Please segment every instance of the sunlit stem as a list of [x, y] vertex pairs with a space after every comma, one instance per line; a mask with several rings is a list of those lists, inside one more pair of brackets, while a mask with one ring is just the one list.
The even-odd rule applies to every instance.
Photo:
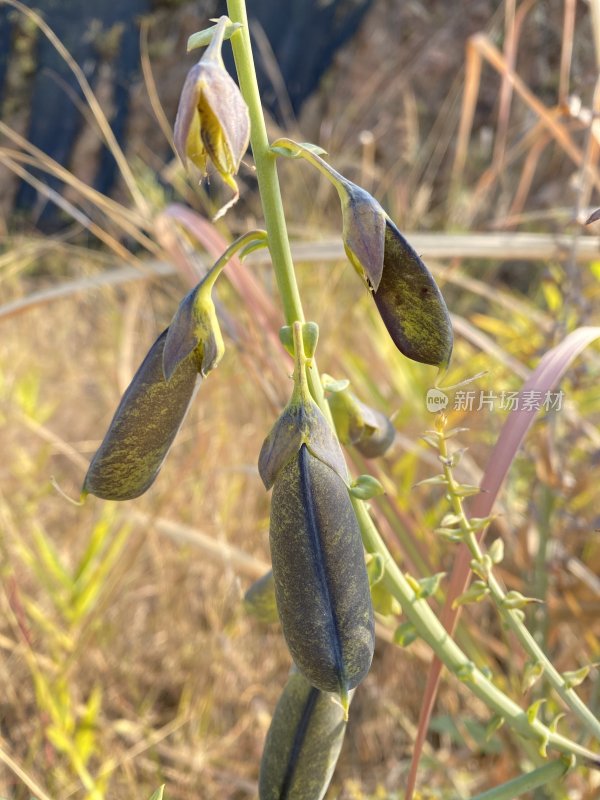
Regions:
[[[250, 39], [245, 0], [227, 0], [228, 13], [232, 22], [241, 24], [241, 28], [232, 35], [231, 42], [241, 91], [249, 110], [251, 125], [251, 145], [253, 154], [274, 272], [283, 307], [286, 324], [291, 325], [296, 321], [304, 322], [304, 314], [294, 270], [276, 166], [276, 159], [270, 148], [257, 81]], [[325, 399], [314, 359], [307, 375], [311, 393], [328, 420], [332, 421], [328, 406]]]
[[310, 398], [310, 393], [307, 378], [307, 367], [310, 363], [305, 354], [303, 332], [303, 324], [297, 321], [292, 325], [295, 360], [295, 371], [294, 375], [296, 388], [302, 399], [307, 400]]
[[229, 18], [225, 16], [221, 16], [216, 24], [210, 43], [205, 52], [205, 57], [209, 59], [214, 59], [222, 63], [221, 51], [224, 38], [225, 31], [230, 22]]
[[[492, 598], [502, 619], [516, 636], [525, 651], [535, 662], [543, 665], [544, 675], [568, 707], [572, 710], [591, 733], [600, 741], [600, 722], [583, 702], [572, 688], [568, 687], [563, 677], [557, 670], [524, 624], [518, 609], [511, 609], [505, 604], [506, 594], [490, 567], [485, 578]], [[465, 512], [460, 492], [460, 488], [453, 475], [446, 439], [442, 433], [439, 438], [439, 451], [453, 512], [458, 518], [464, 541], [475, 560], [482, 563], [484, 554], [477, 539], [475, 530]]]
[[[288, 138], [282, 137], [273, 142], [272, 148], [278, 147], [284, 149], [288, 149], [290, 152], [288, 157], [293, 158], [302, 158], [316, 168], [325, 177], [332, 183], [341, 196], [349, 182], [323, 159], [311, 150], [296, 142]], [[284, 155], [281, 153], [276, 153], [276, 155]]]
[[202, 281], [202, 285], [208, 289], [212, 289], [218, 277], [229, 262], [236, 254], [242, 250], [246, 250], [246, 252], [267, 246], [267, 235], [265, 231], [261, 230], [254, 230], [244, 234], [232, 242], [210, 269]]

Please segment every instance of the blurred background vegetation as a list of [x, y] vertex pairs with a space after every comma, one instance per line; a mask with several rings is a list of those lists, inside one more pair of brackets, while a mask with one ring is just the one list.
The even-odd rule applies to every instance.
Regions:
[[[185, 41], [225, 6], [216, 2], [121, 3], [102, 21], [84, 2], [19, 3], [0, 2], [0, 208], [0, 326], [0, 797], [145, 799], [163, 782], [171, 800], [254, 798], [262, 743], [291, 661], [278, 629], [248, 619], [240, 602], [245, 589], [268, 568], [268, 501], [255, 466], [260, 445], [290, 390], [291, 363], [278, 346], [279, 308], [270, 267], [256, 256], [217, 290], [229, 348], [221, 366], [203, 385], [164, 468], [148, 495], [122, 505], [90, 498], [80, 508], [54, 489], [76, 498], [87, 466], [134, 371], [154, 338], [167, 325], [186, 288], [234, 235], [262, 223], [250, 154], [240, 175], [243, 199], [216, 227], [207, 222], [220, 201], [218, 182], [199, 188], [184, 175], [169, 144], [180, 85], [195, 56], [185, 54]], [[486, 371], [469, 389], [496, 394], [517, 390], [544, 353], [580, 325], [599, 324], [599, 223], [583, 225], [598, 203], [600, 139], [600, 2], [567, 0], [289, 3], [248, 1], [274, 136], [281, 132], [325, 147], [334, 166], [377, 196], [435, 273], [454, 317], [457, 344], [447, 385]], [[320, 325], [319, 365], [336, 378], [347, 377], [362, 400], [394, 416], [397, 440], [382, 462], [366, 462], [352, 449], [348, 454], [353, 473], [369, 471], [383, 481], [387, 495], [372, 502], [373, 513], [401, 567], [418, 576], [451, 570], [456, 548], [432, 533], [447, 509], [440, 488], [413, 485], [437, 471], [435, 458], [418, 439], [432, 423], [424, 400], [436, 371], [402, 358], [389, 341], [369, 298], [341, 255], [339, 206], [328, 185], [304, 166], [285, 163], [280, 172], [306, 313]], [[560, 671], [600, 661], [600, 496], [600, 359], [593, 347], [567, 373], [562, 411], [540, 416], [513, 465], [492, 530], [504, 538], [507, 556], [499, 572], [508, 587], [543, 599], [527, 619]], [[402, 798], [430, 654], [419, 641], [401, 650], [391, 640], [401, 614], [380, 619], [374, 668], [355, 696], [342, 755], [328, 798]], [[421, 765], [421, 798], [466, 798], [535, 765], [535, 756], [503, 729], [487, 742], [483, 734], [490, 713], [456, 680], [444, 678]], [[543, 679], [523, 693], [525, 658], [485, 601], [464, 613], [457, 637], [474, 662], [491, 667], [499, 685], [525, 705], [546, 693]], [[459, 478], [476, 484], [508, 413], [496, 407], [451, 411], [451, 423], [465, 428]], [[599, 774], [583, 771], [535, 795], [536, 800], [593, 800], [600, 790]], [[594, 669], [580, 692], [598, 712], [600, 683]], [[195, 212], [184, 231], [177, 203]], [[551, 718], [558, 708], [548, 701], [542, 713]], [[54, 43], [43, 20], [60, 34]]]

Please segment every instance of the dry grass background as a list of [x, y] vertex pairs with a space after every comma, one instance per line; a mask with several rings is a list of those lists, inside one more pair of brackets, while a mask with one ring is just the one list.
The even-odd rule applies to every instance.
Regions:
[[[225, 360], [203, 385], [159, 479], [145, 497], [122, 505], [89, 498], [83, 506], [72, 505], [52, 487], [52, 476], [67, 495], [76, 498], [86, 467], [132, 374], [156, 335], [167, 325], [186, 286], [182, 265], [194, 270], [207, 254], [193, 255], [187, 240], [174, 260], [172, 223], [154, 223], [169, 195], [136, 161], [135, 178], [145, 203], [133, 213], [123, 204], [103, 213], [98, 199], [72, 186], [70, 201], [107, 235], [103, 247], [78, 224], [52, 239], [12, 228], [0, 256], [2, 346], [0, 350], [0, 652], [0, 796], [12, 799], [147, 798], [163, 782], [169, 799], [254, 798], [262, 743], [290, 662], [280, 632], [247, 618], [240, 602], [244, 591], [268, 564], [268, 501], [255, 467], [260, 445], [289, 390], [290, 361], [274, 345], [278, 314], [272, 276], [264, 264], [247, 268], [245, 292], [222, 282], [218, 293], [231, 335]], [[577, 325], [598, 323], [600, 261], [577, 261], [578, 240], [594, 232], [579, 224], [597, 197], [600, 136], [589, 120], [597, 104], [599, 5], [537, 1], [460, 4], [401, 4], [377, 1], [355, 44], [341, 54], [319, 95], [293, 125], [329, 150], [334, 164], [372, 189], [406, 230], [540, 232], [545, 250], [557, 232], [572, 235], [571, 249], [561, 257], [512, 260], [509, 246], [492, 259], [439, 258], [431, 262], [457, 321], [457, 344], [448, 384], [487, 370], [475, 389], [516, 391], [541, 355]], [[568, 410], [536, 425], [512, 470], [494, 527], [508, 548], [501, 574], [509, 589], [541, 591], [546, 603], [529, 618], [558, 668], [566, 670], [600, 660], [599, 597], [600, 362], [597, 351], [584, 354], [563, 383]], [[431, 422], [423, 400], [434, 370], [406, 361], [391, 346], [367, 296], [342, 260], [319, 259], [319, 240], [337, 235], [338, 206], [323, 182], [297, 163], [281, 165], [291, 229], [295, 238], [318, 243], [310, 259], [297, 264], [307, 315], [320, 324], [319, 366], [336, 377], [347, 376], [362, 399], [394, 416], [399, 438], [381, 465], [348, 454], [356, 472], [370, 470], [384, 481], [387, 495], [372, 505], [377, 521], [402, 566], [418, 576], [452, 568], [454, 549], [431, 533], [447, 509], [440, 491], [413, 485], [436, 470], [419, 437]], [[419, 642], [402, 651], [389, 641], [399, 619], [382, 620], [373, 670], [354, 699], [345, 745], [328, 798], [402, 798], [430, 655]], [[504, 731], [486, 743], [481, 732], [490, 715], [461, 683], [444, 678], [421, 768], [422, 798], [464, 798], [513, 776], [535, 760], [530, 751]], [[475, 662], [491, 666], [500, 685], [524, 703], [545, 689], [537, 685], [523, 698], [520, 683], [526, 659], [498, 624], [492, 608], [482, 604], [466, 612], [457, 636]], [[451, 423], [467, 426], [462, 477], [477, 480], [506, 415], [453, 412]], [[484, 65], [479, 82], [476, 57], [493, 46], [510, 62], [544, 110], [505, 94], [509, 71]], [[535, 798], [593, 800], [600, 790], [597, 775], [583, 771]], [[260, 212], [246, 171], [247, 197], [218, 230], [223, 237], [255, 224]], [[177, 266], [176, 274], [125, 281], [124, 260], [140, 269], [152, 260]], [[161, 171], [194, 209], [205, 207], [173, 164]], [[25, 143], [11, 140], [3, 127], [3, 164], [27, 164]], [[581, 692], [597, 711], [600, 684], [594, 671]], [[115, 270], [116, 285], [93, 289], [88, 282]], [[470, 89], [478, 89], [472, 134], [468, 127]], [[465, 79], [465, 39], [478, 31], [490, 37], [472, 40]], [[123, 220], [151, 242], [137, 247]], [[59, 285], [73, 285], [60, 299], [44, 294]], [[583, 168], [566, 154], [571, 143], [582, 155]]]

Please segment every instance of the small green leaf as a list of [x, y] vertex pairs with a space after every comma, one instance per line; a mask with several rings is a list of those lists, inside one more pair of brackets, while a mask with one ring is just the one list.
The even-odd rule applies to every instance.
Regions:
[[[313, 358], [317, 345], [319, 332], [319, 328], [317, 324], [313, 322], [307, 322], [302, 325], [302, 336], [304, 347], [304, 351], [307, 358]], [[294, 350], [293, 331], [291, 326], [283, 326], [279, 332], [279, 338], [285, 348], [290, 355], [294, 358]]]
[[459, 484], [455, 489], [453, 493], [456, 497], [462, 498], [476, 495], [481, 492], [481, 488], [475, 485]]
[[551, 733], [557, 733], [558, 725], [561, 719], [567, 715], [564, 713], [558, 713], [549, 724], [548, 727]]
[[502, 601], [502, 606], [508, 609], [521, 609], [532, 603], [542, 603], [543, 601], [537, 598], [526, 597], [519, 592], [513, 590], [508, 592]]
[[327, 374], [324, 373], [320, 376], [324, 392], [334, 392], [332, 393], [342, 392], [349, 388], [351, 382], [347, 379], [336, 380]]
[[[494, 518], [491, 516], [481, 518], [479, 517], [470, 517], [469, 522], [470, 526], [473, 532], [478, 532], [482, 530], [488, 526]], [[476, 494], [481, 490], [478, 488]], [[470, 487], [474, 489], [477, 487]]]
[[537, 662], [529, 662], [526, 664], [522, 680], [522, 691], [525, 692], [532, 687], [543, 674], [544, 672], [544, 667], [543, 663], [535, 661]]
[[435, 595], [440, 585], [441, 581], [446, 574], [445, 572], [441, 572], [434, 575], [423, 578], [418, 581], [418, 590], [417, 595], [419, 599], [425, 599], [431, 596]]
[[442, 519], [440, 524], [444, 527], [447, 527], [456, 525], [460, 525], [462, 521], [461, 517], [455, 514], [446, 514]]
[[566, 688], [571, 689], [581, 684], [587, 677], [590, 671], [590, 666], [586, 666], [574, 671], [569, 671], [562, 673]]
[[270, 149], [274, 154], [289, 158], [298, 158], [303, 156], [303, 151], [310, 153], [319, 157], [327, 155], [327, 151], [317, 145], [310, 143], [297, 143], [285, 138], [277, 139], [271, 146]]
[[455, 599], [452, 605], [453, 609], [471, 602], [479, 602], [485, 598], [489, 593], [489, 588], [486, 583], [479, 581], [474, 581], [471, 585], [465, 592]]
[[165, 784], [163, 784], [153, 793], [149, 800], [163, 800], [164, 796], [164, 794]]
[[371, 586], [371, 597], [374, 611], [383, 616], [396, 616], [400, 614], [402, 610], [399, 602], [385, 587], [383, 581], [380, 581]]
[[393, 637], [394, 643], [402, 647], [407, 647], [417, 639], [417, 630], [411, 622], [404, 622], [395, 631]]
[[377, 479], [369, 475], [361, 475], [352, 483], [349, 490], [351, 495], [361, 500], [367, 500], [385, 493], [383, 486]]
[[378, 553], [368, 553], [366, 557], [366, 563], [370, 586], [373, 587], [380, 582], [384, 575], [385, 569], [383, 557]]
[[460, 681], [465, 683], [474, 682], [475, 678], [476, 666], [473, 662], [469, 662], [463, 665], [462, 665], [456, 670], [455, 675]]
[[448, 430], [444, 432], [443, 437], [446, 441], [447, 440], [469, 430], [469, 428], [463, 427], [456, 427]]
[[502, 727], [505, 722], [505, 718], [499, 715], [494, 715], [485, 728], [485, 737], [486, 741], [490, 740], [495, 733]]
[[[197, 32], [193, 34], [188, 38], [187, 47], [187, 53], [194, 49], [208, 46], [211, 42], [218, 26], [216, 25], [210, 27]], [[224, 40], [229, 39], [236, 31], [242, 28], [241, 23], [237, 23], [229, 22], [225, 28], [223, 35]]]
[[419, 486], [436, 485], [447, 485], [447, 478], [442, 474], [437, 475], [429, 478], [424, 479], [418, 482], [413, 486], [417, 487]]
[[410, 574], [410, 573], [406, 572], [405, 574], [405, 578], [407, 582], [415, 594], [418, 600], [419, 595], [420, 587], [419, 580]]
[[439, 527], [439, 528], [434, 529], [434, 533], [439, 536], [446, 540], [451, 542], [456, 543], [463, 541], [464, 537], [463, 533], [460, 529], [452, 528]]
[[532, 703], [527, 710], [527, 716], [529, 723], [533, 725], [537, 718], [539, 711], [541, 707], [547, 700], [546, 698], [540, 698]]
[[471, 570], [484, 581], [488, 580], [492, 564], [491, 560], [487, 554], [484, 554], [481, 559], [472, 559], [470, 563]]
[[504, 557], [504, 543], [502, 539], [498, 538], [493, 542], [489, 548], [488, 553], [491, 560], [494, 565], [501, 563]]

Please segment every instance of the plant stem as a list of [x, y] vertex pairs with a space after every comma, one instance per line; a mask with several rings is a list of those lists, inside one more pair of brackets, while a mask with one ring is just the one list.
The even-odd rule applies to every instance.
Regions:
[[[581, 721], [592, 735], [600, 741], [600, 722], [580, 698], [574, 690], [567, 685], [564, 678], [557, 670], [524, 624], [518, 609], [509, 608], [506, 603], [506, 593], [490, 568], [485, 578], [491, 594], [502, 620], [514, 633], [525, 651], [533, 660], [543, 666], [546, 678], [565, 703]], [[475, 560], [482, 562], [484, 554], [480, 546], [473, 526], [466, 515], [460, 494], [460, 488], [453, 476], [446, 440], [441, 434], [439, 440], [439, 450], [452, 507], [454, 513], [460, 520], [459, 524], [466, 544]]]
[[[384, 582], [388, 589], [400, 602], [404, 612], [421, 637], [452, 672], [468, 681], [473, 692], [492, 710], [504, 718], [509, 725], [526, 738], [537, 739], [542, 747], [547, 743], [565, 753], [574, 754], [595, 764], [599, 763], [595, 754], [567, 738], [552, 732], [538, 720], [529, 721], [526, 712], [494, 685], [476, 667], [448, 634], [425, 600], [418, 600], [416, 595], [392, 557], [370, 517], [365, 504], [356, 498], [351, 498], [360, 525], [365, 547], [369, 552], [381, 554], [385, 565]], [[304, 316], [292, 260], [276, 167], [276, 158], [270, 150], [254, 66], [245, 4], [244, 0], [227, 0], [228, 13], [232, 23], [240, 23], [242, 27], [230, 37], [241, 91], [248, 106], [251, 124], [251, 145], [254, 157], [270, 251], [279, 292], [281, 296], [286, 323], [292, 326], [295, 321], [304, 322]], [[315, 360], [311, 358], [312, 366], [307, 371], [308, 382], [313, 396], [328, 420], [332, 423], [329, 407], [325, 399]]]
[[528, 792], [560, 778], [568, 771], [569, 766], [564, 759], [558, 759], [519, 777], [478, 795], [470, 800], [512, 800], [522, 794]]
[[276, 160], [271, 152], [258, 87], [252, 53], [246, 9], [244, 0], [227, 0], [229, 16], [232, 21], [241, 23], [242, 27], [232, 35], [231, 42], [241, 91], [248, 106], [251, 124], [251, 145], [255, 163], [260, 195], [269, 239], [269, 246], [276, 278], [283, 305], [286, 322], [291, 326], [294, 321], [304, 321], [302, 306], [294, 271], [276, 166]]
[[536, 738], [542, 746], [545, 742], [562, 752], [578, 755], [597, 764], [599, 756], [567, 738], [553, 732], [537, 719], [530, 723], [525, 711], [491, 682], [466, 655], [447, 632], [426, 601], [418, 598], [386, 547], [362, 502], [351, 498], [363, 534], [363, 538], [367, 552], [380, 553], [384, 562], [383, 580], [387, 589], [399, 601], [406, 616], [414, 626], [418, 634], [431, 648], [450, 671], [469, 684], [471, 691], [495, 713], [503, 718], [509, 726], [525, 738]]
[[[276, 157], [271, 151], [257, 82], [249, 31], [245, 0], [227, 0], [228, 15], [233, 23], [240, 23], [242, 27], [230, 37], [241, 92], [248, 106], [251, 125], [250, 141], [255, 163], [258, 183], [268, 237], [269, 247], [286, 323], [291, 326], [296, 321], [304, 322], [304, 315], [293, 264], [276, 165]], [[312, 395], [328, 420], [332, 423], [328, 405], [325, 401], [316, 363], [312, 358], [312, 366], [306, 371]]]

